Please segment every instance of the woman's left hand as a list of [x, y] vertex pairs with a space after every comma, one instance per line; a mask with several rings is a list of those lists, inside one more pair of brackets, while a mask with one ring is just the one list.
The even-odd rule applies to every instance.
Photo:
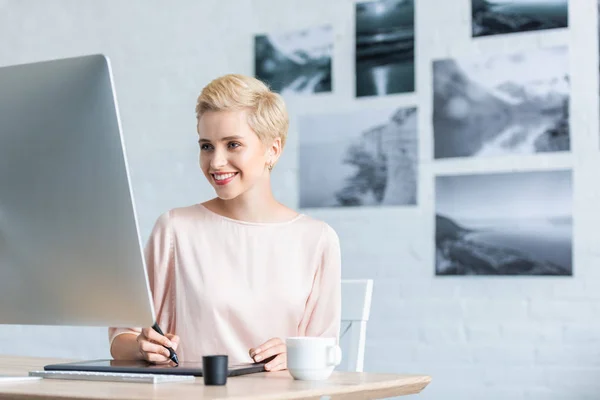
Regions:
[[278, 371], [287, 369], [287, 348], [283, 340], [279, 338], [273, 338], [255, 348], [250, 348], [249, 353], [250, 357], [256, 362], [263, 362], [267, 359], [272, 358], [265, 366], [266, 371]]

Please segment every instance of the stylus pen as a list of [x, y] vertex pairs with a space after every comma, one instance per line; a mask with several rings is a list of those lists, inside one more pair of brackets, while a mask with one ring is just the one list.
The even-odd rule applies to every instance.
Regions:
[[[179, 363], [177, 355], [174, 350], [171, 347], [163, 346], [168, 349], [170, 354], [170, 359], [177, 365], [179, 365]], [[161, 329], [157, 322], [152, 327], [155, 331], [164, 336], [164, 334]]]

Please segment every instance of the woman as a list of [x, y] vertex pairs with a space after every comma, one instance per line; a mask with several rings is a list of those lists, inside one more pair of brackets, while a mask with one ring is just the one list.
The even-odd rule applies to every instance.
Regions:
[[341, 265], [339, 240], [334, 230], [325, 223], [296, 212], [276, 201], [271, 190], [270, 173], [284, 149], [288, 127], [288, 115], [282, 98], [256, 79], [240, 75], [227, 75], [213, 81], [202, 90], [196, 107], [201, 169], [215, 190], [217, 197], [201, 204], [170, 210], [157, 220], [145, 249], [148, 272], [158, 323], [166, 335], [162, 336], [150, 328], [109, 328], [111, 355], [116, 359], [144, 359], [154, 363], [169, 363], [169, 352], [163, 345], [173, 347], [180, 360], [200, 361], [203, 355], [228, 354], [231, 363], [259, 362], [270, 359], [265, 367], [269, 372], [286, 369], [286, 336], [319, 336], [339, 338]]

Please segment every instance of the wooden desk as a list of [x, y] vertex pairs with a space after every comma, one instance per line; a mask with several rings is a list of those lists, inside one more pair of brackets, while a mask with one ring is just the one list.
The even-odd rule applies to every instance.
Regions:
[[[0, 399], [161, 399], [213, 399], [258, 400], [317, 399], [327, 395], [332, 399], [374, 399], [419, 393], [431, 380], [430, 376], [389, 374], [355, 373], [335, 372], [327, 381], [311, 382], [294, 380], [286, 370], [281, 372], [263, 373], [228, 378], [227, 386], [204, 386], [202, 378], [196, 378], [195, 382], [169, 383], [155, 385], [143, 383], [103, 382], [45, 379], [31, 382], [12, 382], [0, 383]], [[0, 374], [17, 375], [26, 376], [31, 370], [43, 370], [44, 365], [75, 360], [67, 360], [0, 356]]]

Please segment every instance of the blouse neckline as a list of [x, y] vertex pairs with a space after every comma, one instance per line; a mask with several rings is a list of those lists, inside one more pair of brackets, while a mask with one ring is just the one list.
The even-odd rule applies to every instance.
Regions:
[[304, 214], [300, 213], [293, 218], [289, 220], [280, 222], [255, 222], [240, 220], [224, 216], [213, 211], [209, 209], [205, 206], [199, 202], [198, 206], [206, 212], [220, 219], [228, 221], [234, 223], [243, 225], [254, 226], [261, 226], [265, 227], [274, 226], [281, 226], [290, 224], [304, 217]]

